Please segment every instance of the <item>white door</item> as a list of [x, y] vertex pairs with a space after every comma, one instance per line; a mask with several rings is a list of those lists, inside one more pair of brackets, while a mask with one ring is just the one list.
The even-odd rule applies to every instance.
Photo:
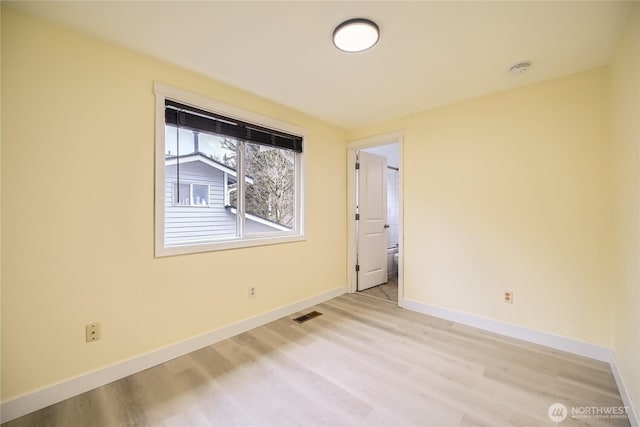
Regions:
[[357, 178], [357, 206], [359, 218], [357, 222], [357, 231], [358, 263], [359, 269], [357, 286], [359, 291], [387, 282], [387, 204], [387, 158], [361, 151], [358, 154], [359, 168]]

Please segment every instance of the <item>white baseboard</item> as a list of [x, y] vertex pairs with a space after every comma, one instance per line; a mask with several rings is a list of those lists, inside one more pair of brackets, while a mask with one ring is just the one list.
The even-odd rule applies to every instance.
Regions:
[[627, 413], [629, 421], [632, 427], [640, 427], [640, 413], [634, 405], [634, 403], [631, 398], [625, 383], [621, 375], [619, 368], [617, 364], [617, 360], [615, 356], [615, 352], [612, 351], [611, 363], [610, 363], [612, 371], [622, 399], [624, 404], [627, 408]]
[[136, 373], [244, 332], [326, 301], [346, 293], [346, 287], [340, 287], [287, 305], [273, 310], [232, 324], [221, 328], [153, 351], [76, 377], [15, 398], [0, 404], [0, 422], [4, 423], [11, 420], [106, 384]]
[[435, 306], [430, 305], [407, 299], [403, 300], [403, 308], [470, 326], [537, 344], [610, 363], [611, 359], [611, 348], [597, 345], [516, 325]]

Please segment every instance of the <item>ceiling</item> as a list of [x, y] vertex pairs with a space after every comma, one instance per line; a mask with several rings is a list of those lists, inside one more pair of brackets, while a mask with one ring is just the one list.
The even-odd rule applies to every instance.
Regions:
[[[2, 2], [26, 13], [182, 66], [304, 112], [347, 129], [353, 129], [436, 107], [607, 64], [611, 59], [633, 2], [532, 1], [526, 2], [443, 1], [439, 2], [370, 1], [290, 1], [270, 2], [166, 1]], [[356, 17], [373, 19], [381, 29], [381, 39], [370, 51], [348, 54], [335, 49], [331, 39], [333, 30], [341, 21]], [[533, 63], [528, 73], [513, 77], [508, 71], [513, 64], [525, 60]]]

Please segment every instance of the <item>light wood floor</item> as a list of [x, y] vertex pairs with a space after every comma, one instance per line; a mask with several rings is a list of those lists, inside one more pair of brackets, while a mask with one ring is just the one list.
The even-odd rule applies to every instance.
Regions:
[[[570, 407], [597, 406], [623, 406], [610, 370], [607, 364], [493, 334], [401, 309], [391, 304], [359, 295], [345, 295], [312, 308], [324, 314], [303, 324], [294, 323], [290, 316], [12, 421], [6, 426], [228, 426], [390, 426], [553, 425], [547, 414], [550, 404], [560, 402]], [[630, 425], [626, 419], [566, 419], [561, 425]]]
[[389, 279], [386, 283], [370, 288], [360, 292], [361, 294], [392, 302], [397, 304], [398, 300], [398, 281], [397, 277]]

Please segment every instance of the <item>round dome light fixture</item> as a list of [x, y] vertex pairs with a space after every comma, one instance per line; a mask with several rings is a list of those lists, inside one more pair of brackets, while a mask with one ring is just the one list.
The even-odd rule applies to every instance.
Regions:
[[373, 21], [362, 18], [355, 18], [343, 22], [335, 28], [333, 35], [333, 41], [335, 46], [339, 49], [346, 52], [360, 52], [368, 49], [375, 45], [379, 39], [379, 27]]

